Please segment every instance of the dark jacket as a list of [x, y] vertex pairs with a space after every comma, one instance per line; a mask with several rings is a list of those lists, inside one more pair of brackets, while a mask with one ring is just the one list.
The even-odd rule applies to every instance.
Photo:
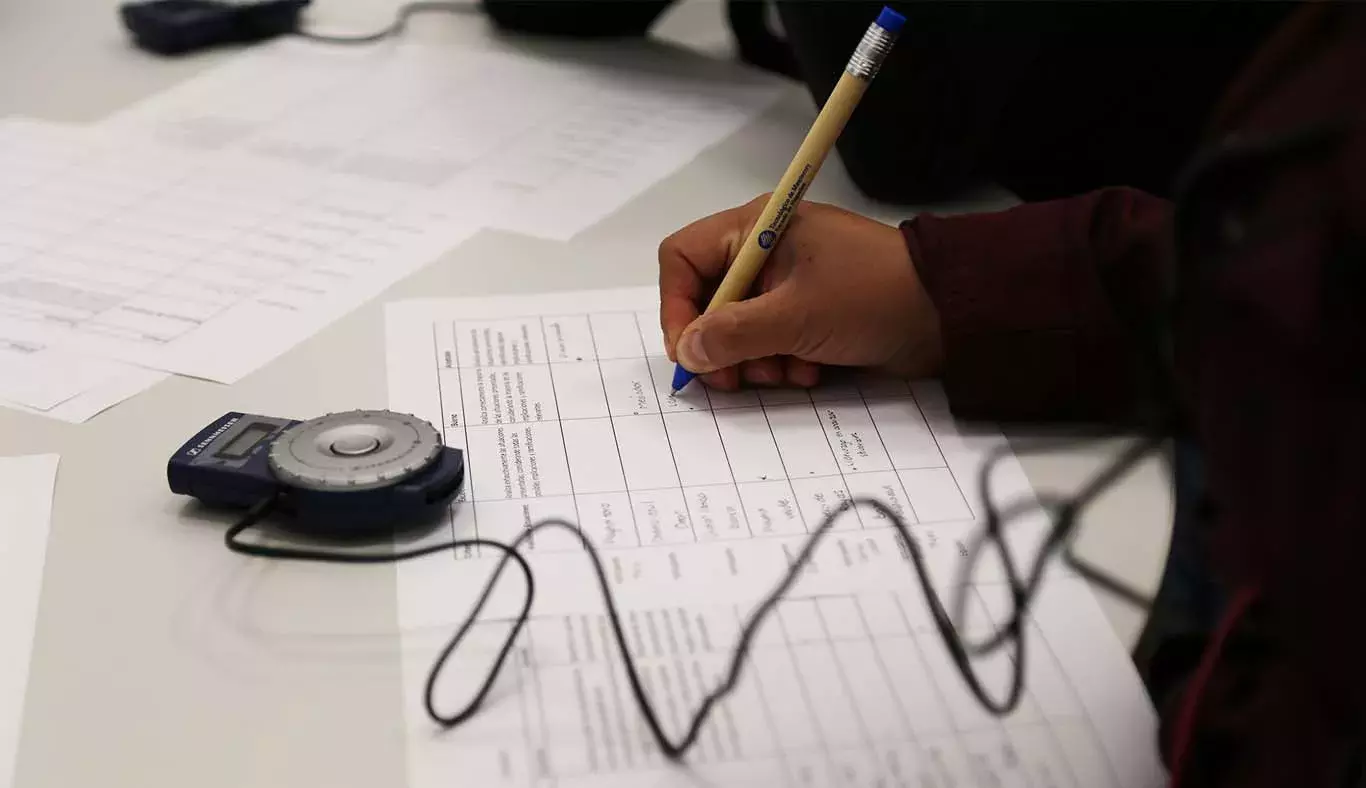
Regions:
[[[1109, 185], [1126, 185], [1166, 195], [1178, 167], [1191, 155], [1203, 123], [1226, 84], [1294, 4], [1283, 2], [1221, 2], [1175, 3], [1129, 0], [1096, 3], [1067, 0], [887, 0], [908, 18], [903, 35], [838, 141], [838, 155], [856, 185], [872, 198], [913, 204], [943, 198], [984, 181], [999, 183], [1029, 201], [1070, 195]], [[770, 29], [762, 0], [727, 0], [726, 10], [742, 59], [805, 82], [816, 105], [823, 105], [864, 31], [880, 10], [883, 0], [771, 0], [782, 32]], [[482, 0], [500, 29], [560, 36], [595, 37], [644, 35], [673, 0]]]
[[1153, 619], [1158, 632], [1144, 671], [1162, 719], [1162, 748], [1184, 786], [1358, 786], [1366, 741], [1366, 650], [1360, 625], [1366, 610], [1366, 578], [1359, 567], [1366, 550], [1366, 5], [1322, 5], [1307, 8], [1284, 27], [1226, 93], [1203, 147], [1188, 167], [1174, 204], [1132, 189], [1111, 189], [988, 215], [916, 218], [902, 226], [913, 258], [942, 318], [946, 353], [945, 387], [955, 414], [966, 418], [1119, 420], [1140, 425], [1175, 408], [1175, 427], [1200, 456], [1204, 500], [1178, 502], [1178, 508], [1197, 512], [1209, 573], [1220, 594], [1217, 614], [1204, 631], [1168, 626], [1161, 608]]

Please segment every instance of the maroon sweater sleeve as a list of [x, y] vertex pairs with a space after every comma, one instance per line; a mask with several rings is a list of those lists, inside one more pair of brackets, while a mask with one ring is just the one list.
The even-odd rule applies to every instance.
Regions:
[[1106, 189], [1071, 199], [1022, 205], [996, 213], [947, 217], [922, 215], [901, 225], [912, 259], [940, 317], [944, 351], [943, 383], [956, 416], [969, 419], [1110, 421], [1130, 417], [1140, 404], [1140, 386], [1152, 377], [1141, 367], [1144, 345], [1152, 349], [1155, 337], [1142, 335], [1125, 316], [1149, 314], [1159, 305], [1169, 259], [1169, 203], [1133, 189]]

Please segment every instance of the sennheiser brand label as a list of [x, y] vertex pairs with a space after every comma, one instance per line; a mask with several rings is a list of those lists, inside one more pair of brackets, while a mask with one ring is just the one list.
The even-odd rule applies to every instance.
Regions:
[[189, 456], [197, 456], [211, 443], [223, 434], [240, 420], [240, 417], [232, 417], [207, 437], [185, 452]]

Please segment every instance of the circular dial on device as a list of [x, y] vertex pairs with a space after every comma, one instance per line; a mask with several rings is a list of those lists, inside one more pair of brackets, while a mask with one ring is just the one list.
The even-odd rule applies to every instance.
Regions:
[[442, 447], [441, 436], [431, 424], [414, 416], [381, 410], [357, 410], [332, 414], [300, 423], [283, 431], [270, 448], [268, 457], [270, 468], [281, 481], [299, 488], [329, 491], [359, 491], [387, 486], [421, 471], [437, 457]]

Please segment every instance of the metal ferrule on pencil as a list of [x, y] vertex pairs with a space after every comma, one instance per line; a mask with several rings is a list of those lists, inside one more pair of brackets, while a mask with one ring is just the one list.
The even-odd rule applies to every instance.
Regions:
[[877, 73], [895, 41], [896, 35], [874, 22], [868, 28], [847, 64], [845, 71], [854, 76], [870, 81]]

